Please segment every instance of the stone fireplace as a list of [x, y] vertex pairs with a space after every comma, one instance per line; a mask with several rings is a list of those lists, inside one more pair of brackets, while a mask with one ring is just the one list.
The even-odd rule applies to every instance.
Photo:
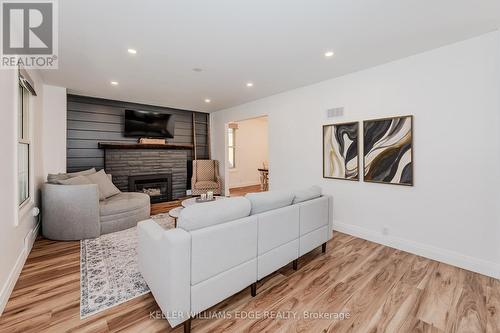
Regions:
[[148, 175], [128, 176], [129, 184], [128, 188], [129, 192], [139, 192], [144, 193], [149, 195], [151, 203], [155, 203], [167, 201], [172, 201], [172, 174], [158, 174], [156, 175]]
[[113, 182], [121, 191], [138, 191], [150, 194], [152, 202], [159, 202], [173, 200], [186, 196], [188, 152], [189, 147], [170, 145], [121, 144], [109, 143], [101, 143], [100, 148], [105, 149], [105, 171], [112, 175]]

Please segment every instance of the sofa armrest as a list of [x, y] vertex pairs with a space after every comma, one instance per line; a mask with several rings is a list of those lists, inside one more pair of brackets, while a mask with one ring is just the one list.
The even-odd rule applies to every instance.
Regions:
[[191, 307], [191, 237], [189, 233], [182, 229], [175, 229], [165, 230], [151, 219], [138, 223], [138, 253], [139, 269], [150, 289], [157, 303], [170, 324], [173, 327], [189, 319]]
[[80, 185], [59, 185], [45, 183], [42, 189], [42, 234], [47, 238], [55, 240], [78, 240], [98, 237], [100, 233], [99, 204], [99, 199], [98, 188], [96, 184]]
[[222, 178], [218, 176], [217, 176], [215, 180], [217, 182], [218, 186], [218, 188], [222, 194]]
[[192, 163], [192, 171], [191, 184], [193, 189], [197, 181], [197, 176], [196, 178], [197, 172], [196, 167], [197, 169], [197, 165], [196, 161], [193, 160], [191, 163]]

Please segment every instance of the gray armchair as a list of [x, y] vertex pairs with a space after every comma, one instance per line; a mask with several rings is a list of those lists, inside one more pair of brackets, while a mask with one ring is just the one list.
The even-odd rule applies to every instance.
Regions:
[[46, 183], [42, 189], [42, 234], [47, 238], [55, 240], [78, 240], [97, 237], [104, 234], [126, 229], [134, 226], [140, 221], [150, 218], [150, 198], [147, 194], [132, 192], [122, 192], [99, 202], [98, 186], [94, 184], [82, 185], [62, 185]]

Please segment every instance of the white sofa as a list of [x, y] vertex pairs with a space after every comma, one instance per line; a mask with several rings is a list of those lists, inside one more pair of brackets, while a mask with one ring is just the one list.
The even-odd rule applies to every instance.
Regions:
[[247, 287], [251, 286], [252, 297], [256, 292], [256, 282], [280, 268], [292, 262], [297, 270], [297, 258], [321, 245], [326, 252], [326, 242], [332, 237], [333, 211], [333, 197], [321, 195], [321, 188], [313, 187], [304, 191], [290, 192], [267, 192], [247, 194], [246, 197], [238, 197], [190, 206], [181, 212], [176, 229], [165, 230], [152, 220], [143, 221], [138, 224], [139, 244], [138, 249], [140, 270], [159, 306], [172, 327], [184, 323], [184, 331], [189, 332], [192, 317]]

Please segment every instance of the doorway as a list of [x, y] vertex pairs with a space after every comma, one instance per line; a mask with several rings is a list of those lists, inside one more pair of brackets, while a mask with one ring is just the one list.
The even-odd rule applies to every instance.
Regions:
[[227, 152], [226, 172], [227, 178], [226, 186], [230, 194], [237, 195], [242, 192], [256, 192], [268, 190], [268, 177], [269, 173], [268, 156], [268, 116], [260, 117], [228, 123], [226, 132]]

